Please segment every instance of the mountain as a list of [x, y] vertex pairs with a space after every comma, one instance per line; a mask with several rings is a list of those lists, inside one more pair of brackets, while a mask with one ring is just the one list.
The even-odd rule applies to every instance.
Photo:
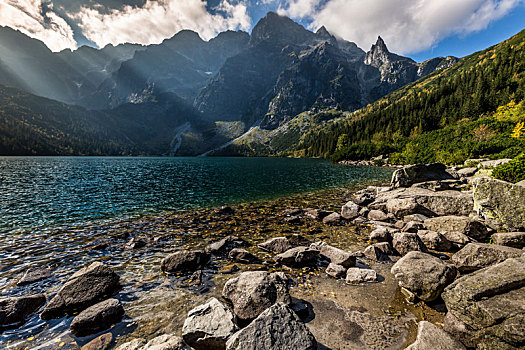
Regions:
[[[422, 77], [455, 64], [458, 60], [452, 57], [438, 58], [422, 63], [391, 53], [381, 37], [368, 53], [353, 43], [334, 36], [323, 27], [313, 33], [286, 17], [270, 12], [258, 22], [251, 33], [227, 31], [208, 41], [203, 40], [196, 31], [184, 30], [156, 45], [145, 46], [126, 44], [106, 47], [100, 50], [88, 47], [53, 53], [41, 42], [6, 27], [0, 27], [0, 83], [37, 95], [85, 108], [79, 114], [99, 113], [119, 122], [132, 124], [130, 134], [141, 134], [133, 129], [142, 126], [156, 138], [167, 144], [149, 147], [147, 142], [137, 141], [134, 151], [159, 154], [215, 154], [214, 150], [237, 153], [235, 143], [244, 142], [256, 133], [261, 144], [248, 154], [272, 154], [285, 148], [284, 144], [276, 148], [264, 144], [271, 138], [282, 130], [296, 130], [295, 126], [300, 125], [300, 135], [308, 131], [306, 125], [299, 116], [302, 112], [321, 113], [323, 122], [333, 117], [332, 110], [355, 111], [397, 89]], [[161, 127], [165, 127], [162, 138], [157, 137]], [[126, 120], [124, 111], [133, 117]]]
[[[466, 57], [456, 64], [449, 67], [450, 59], [427, 61], [420, 65], [421, 70], [438, 70], [422, 79], [407, 85], [366, 107], [353, 113], [334, 111], [332, 120], [325, 123], [319, 122], [301, 134], [297, 134], [281, 152], [291, 154], [312, 157], [331, 157], [336, 161], [347, 159], [355, 160], [367, 159], [383, 154], [390, 154], [392, 162], [407, 163], [426, 163], [434, 161], [449, 163], [461, 163], [468, 158], [490, 157], [495, 158], [512, 158], [525, 149], [525, 139], [510, 136], [519, 121], [525, 121], [525, 30], [499, 44]], [[380, 47], [375, 54], [367, 55], [368, 60], [379, 67], [384, 65], [384, 46], [380, 43]], [[310, 119], [320, 118], [312, 112], [307, 114]], [[236, 151], [242, 152], [243, 146]]]

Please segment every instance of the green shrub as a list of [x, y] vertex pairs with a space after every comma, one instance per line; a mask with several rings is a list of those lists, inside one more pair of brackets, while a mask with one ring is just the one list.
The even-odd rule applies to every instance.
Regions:
[[523, 153], [506, 164], [499, 165], [493, 169], [492, 175], [494, 178], [510, 182], [515, 183], [525, 180], [525, 153]]

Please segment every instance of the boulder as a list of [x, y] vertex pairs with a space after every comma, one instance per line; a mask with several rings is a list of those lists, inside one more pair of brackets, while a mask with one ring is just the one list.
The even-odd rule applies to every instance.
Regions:
[[42, 294], [41, 294], [27, 296], [11, 297], [0, 298], [0, 332], [5, 329], [15, 328], [25, 323], [27, 318], [45, 304], [47, 298]]
[[349, 202], [342, 206], [341, 213], [341, 217], [348, 220], [352, 220], [359, 216], [359, 213], [361, 209], [361, 207], [357, 204], [352, 201], [349, 201]]
[[322, 219], [323, 223], [329, 225], [338, 225], [340, 222], [342, 218], [340, 214], [335, 212], [333, 212]]
[[374, 230], [370, 233], [369, 240], [372, 242], [388, 242], [392, 240], [392, 234], [400, 231], [398, 230], [385, 227], [378, 227], [378, 228]]
[[415, 198], [391, 198], [386, 203], [386, 211], [393, 214], [397, 217], [402, 217], [418, 213], [421, 209], [420, 205], [416, 202]]
[[509, 258], [515, 258], [520, 257], [524, 252], [520, 249], [492, 244], [474, 243], [470, 243], [452, 256], [452, 260], [460, 272], [464, 273], [473, 271], [493, 265], [503, 261]]
[[364, 189], [357, 192], [351, 197], [350, 201], [360, 206], [365, 206], [372, 202], [375, 198], [375, 192], [367, 189]]
[[406, 350], [464, 350], [466, 349], [464, 345], [455, 339], [449, 334], [441, 328], [427, 321], [420, 321], [418, 327], [417, 338], [415, 342], [406, 348]]
[[414, 301], [416, 297], [424, 301], [429, 302], [436, 300], [446, 286], [453, 282], [457, 273], [456, 268], [452, 265], [446, 263], [437, 258], [425, 253], [413, 251], [407, 254], [393, 265], [391, 272], [398, 281], [400, 286], [410, 293], [408, 297], [409, 301]]
[[230, 259], [238, 262], [245, 263], [257, 263], [260, 261], [258, 258], [248, 251], [244, 249], [238, 248], [234, 248], [229, 252], [228, 257]]
[[182, 338], [173, 334], [165, 334], [152, 339], [140, 350], [183, 350], [188, 349], [184, 342]]
[[433, 163], [431, 164], [427, 164], [409, 165], [395, 171], [392, 176], [391, 184], [393, 188], [402, 187], [407, 187], [413, 184], [421, 182], [437, 180], [456, 179], [457, 175], [450, 172], [444, 164], [438, 163]]
[[485, 160], [478, 163], [477, 167], [480, 169], [492, 169], [500, 165], [505, 164], [511, 161], [513, 159], [499, 159], [495, 160]]
[[473, 167], [469, 168], [463, 168], [458, 170], [457, 172], [460, 177], [470, 177], [475, 175], [479, 168]]
[[221, 215], [229, 215], [234, 214], [235, 210], [232, 207], [228, 206], [221, 206], [215, 210], [215, 213]]
[[222, 292], [222, 296], [233, 304], [233, 310], [236, 316], [241, 320], [247, 321], [255, 318], [262, 312], [277, 302], [283, 302], [289, 304], [291, 300], [289, 294], [288, 279], [284, 273], [280, 272], [270, 274], [265, 271], [253, 271], [242, 273], [238, 276], [227, 281]]
[[22, 277], [17, 283], [17, 285], [21, 286], [31, 284], [45, 279], [49, 277], [51, 273], [51, 269], [47, 267], [34, 267], [36, 268], [31, 268], [27, 270], [26, 271]]
[[368, 206], [371, 208], [386, 211], [386, 203], [392, 199], [398, 199], [413, 198], [421, 208], [421, 213], [427, 216], [459, 215], [466, 216], [470, 215], [473, 211], [474, 204], [473, 197], [471, 193], [452, 190], [447, 190], [436, 192], [427, 189], [410, 187], [411, 188], [400, 188], [387, 192], [379, 193], [375, 201]]
[[286, 251], [292, 248], [292, 245], [286, 237], [277, 237], [270, 239], [265, 242], [258, 244], [258, 247], [266, 251], [278, 253], [281, 253]]
[[134, 237], [125, 244], [123, 248], [126, 249], [139, 249], [145, 247], [147, 244], [146, 240], [145, 240], [141, 238]]
[[382, 243], [377, 243], [373, 244], [373, 246], [380, 250], [382, 254], [386, 256], [395, 255], [394, 249], [393, 249], [392, 245], [388, 242], [380, 242]]
[[225, 349], [226, 342], [238, 329], [235, 323], [235, 319], [234, 315], [228, 308], [215, 298], [210, 298], [208, 302], [189, 311], [188, 316], [185, 321], [182, 330], [182, 336], [185, 343], [197, 350], [220, 350]]
[[236, 236], [231, 236], [231, 235], [222, 239], [207, 245], [205, 249], [206, 253], [216, 255], [226, 255], [233, 249], [247, 245], [245, 241]]
[[310, 218], [316, 220], [321, 220], [325, 217], [331, 213], [331, 212], [325, 210], [308, 208], [304, 210], [305, 215]]
[[490, 224], [504, 227], [510, 231], [520, 231], [525, 230], [525, 187], [507, 182], [489, 178], [478, 178], [473, 181], [473, 186], [474, 208], [478, 215], [483, 218]]
[[456, 246], [461, 247], [469, 243], [473, 242], [473, 239], [463, 233], [459, 232], [451, 231], [443, 231], [439, 233], [454, 245], [452, 246]]
[[403, 232], [417, 233], [420, 229], [421, 230], [425, 228], [423, 224], [421, 222], [415, 221], [410, 221], [405, 224], [401, 230]]
[[95, 262], [90, 265], [74, 273], [50, 301], [42, 312], [41, 317], [44, 320], [61, 317], [67, 314], [71, 315], [75, 312], [78, 312], [94, 304], [117, 293], [120, 288], [119, 281], [119, 277], [112, 269], [100, 262]]
[[416, 221], [417, 222], [424, 222], [428, 217], [422, 214], [411, 214], [413, 215], [408, 215], [403, 217], [403, 221], [406, 222]]
[[114, 339], [113, 334], [108, 332], [97, 337], [81, 347], [80, 350], [105, 350], [110, 349], [112, 343]]
[[436, 217], [425, 220], [424, 225], [428, 230], [439, 232], [458, 232], [476, 240], [483, 240], [489, 237], [489, 231], [486, 225], [481, 222], [466, 216], [443, 216], [439, 217]]
[[347, 268], [355, 265], [356, 261], [355, 256], [351, 253], [329, 245], [324, 242], [317, 242], [310, 245], [310, 248], [314, 249], [319, 250], [320, 255], [329, 260], [334, 264], [340, 265]]
[[402, 256], [409, 252], [414, 251], [427, 252], [427, 248], [416, 233], [406, 232], [399, 232], [394, 234], [392, 245], [395, 250]]
[[341, 278], [345, 276], [346, 274], [347, 268], [343, 267], [343, 266], [332, 263], [330, 263], [326, 269], [326, 273], [331, 276], [335, 278]]
[[525, 232], [498, 232], [500, 233], [493, 234], [492, 237], [493, 242], [498, 245], [502, 245], [521, 249], [525, 247]]
[[290, 307], [283, 303], [277, 303], [262, 313], [246, 327], [238, 332], [228, 340], [226, 350], [258, 350], [267, 349], [312, 350], [317, 349], [317, 343], [314, 337], [304, 324], [292, 310]]
[[388, 220], [387, 214], [380, 210], [370, 210], [367, 216], [369, 220], [380, 221], [384, 221]]
[[192, 272], [203, 268], [210, 259], [210, 255], [202, 250], [182, 250], [169, 255], [162, 260], [161, 264], [161, 268], [163, 272], [171, 274], [181, 272], [183, 273]]
[[107, 329], [113, 324], [120, 322], [124, 314], [124, 310], [119, 300], [111, 298], [91, 306], [79, 313], [72, 321], [70, 327], [72, 334], [78, 337], [82, 337], [94, 334]]
[[446, 252], [452, 250], [452, 244], [445, 236], [438, 232], [427, 230], [418, 230], [417, 234], [426, 247], [433, 250], [440, 251], [444, 251]]
[[117, 347], [115, 350], [142, 350], [145, 345], [146, 345], [146, 341], [141, 338], [137, 338], [129, 342], [124, 343]]
[[381, 261], [386, 259], [387, 258], [383, 253], [383, 252], [380, 248], [375, 245], [370, 245], [365, 249], [363, 253], [366, 258], [377, 261]]
[[279, 254], [275, 257], [276, 262], [286, 265], [297, 266], [302, 266], [311, 264], [316, 262], [319, 256], [319, 250], [301, 246], [294, 248], [290, 249], [283, 253]]
[[346, 277], [346, 283], [351, 284], [357, 284], [365, 282], [378, 282], [378, 277], [376, 271], [372, 269], [369, 269], [353, 267], [347, 270]]
[[481, 349], [511, 349], [518, 348], [525, 343], [525, 315], [523, 303], [525, 299], [525, 257], [508, 259], [498, 264], [474, 272], [458, 279], [446, 288], [442, 295], [446, 305], [448, 312], [444, 325], [445, 330], [461, 340], [466, 346]]

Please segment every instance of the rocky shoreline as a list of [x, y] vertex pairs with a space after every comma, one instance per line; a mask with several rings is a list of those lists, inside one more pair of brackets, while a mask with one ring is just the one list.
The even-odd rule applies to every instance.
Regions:
[[[105, 232], [106, 237], [87, 243], [86, 250], [102, 257], [115, 252], [134, 252], [129, 258], [148, 261], [142, 281], [131, 284], [140, 272], [129, 273], [123, 264], [116, 269], [96, 259], [66, 278], [50, 293], [33, 288], [53, 275], [53, 267], [38, 266], [24, 272], [12, 283], [20, 285], [20, 295], [0, 298], [0, 326], [2, 330], [19, 328], [30, 318], [44, 320], [61, 320], [70, 326], [61, 338], [47, 348], [120, 349], [299, 349], [518, 349], [525, 346], [524, 310], [525, 282], [525, 186], [476, 176], [478, 168], [453, 169], [437, 163], [404, 167], [395, 171], [389, 186], [369, 186], [362, 190], [341, 189], [258, 204], [253, 203], [170, 215], [142, 222], [141, 230], [113, 227]], [[129, 290], [152, 282], [138, 297], [128, 297]], [[34, 338], [10, 344], [14, 348], [32, 347]], [[160, 252], [153, 257], [146, 254], [153, 248]], [[125, 330], [117, 326], [127, 319]]]

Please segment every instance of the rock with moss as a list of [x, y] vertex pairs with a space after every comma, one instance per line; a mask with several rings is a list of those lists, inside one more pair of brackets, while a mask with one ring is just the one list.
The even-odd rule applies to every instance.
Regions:
[[453, 335], [469, 348], [486, 349], [513, 349], [522, 347], [525, 342], [525, 314], [523, 304], [525, 297], [525, 257], [507, 259], [500, 263], [474, 272], [460, 278], [446, 288], [442, 295], [448, 311], [444, 324], [444, 329]]
[[525, 187], [499, 180], [488, 178], [478, 178], [473, 181], [473, 186], [474, 208], [478, 215], [483, 218], [490, 224], [504, 227], [510, 231], [520, 231], [525, 230]]
[[475, 243], [470, 243], [452, 256], [452, 260], [460, 272], [465, 273], [481, 269], [501, 262], [509, 258], [515, 258], [520, 257], [524, 252], [520, 249], [493, 244]]

